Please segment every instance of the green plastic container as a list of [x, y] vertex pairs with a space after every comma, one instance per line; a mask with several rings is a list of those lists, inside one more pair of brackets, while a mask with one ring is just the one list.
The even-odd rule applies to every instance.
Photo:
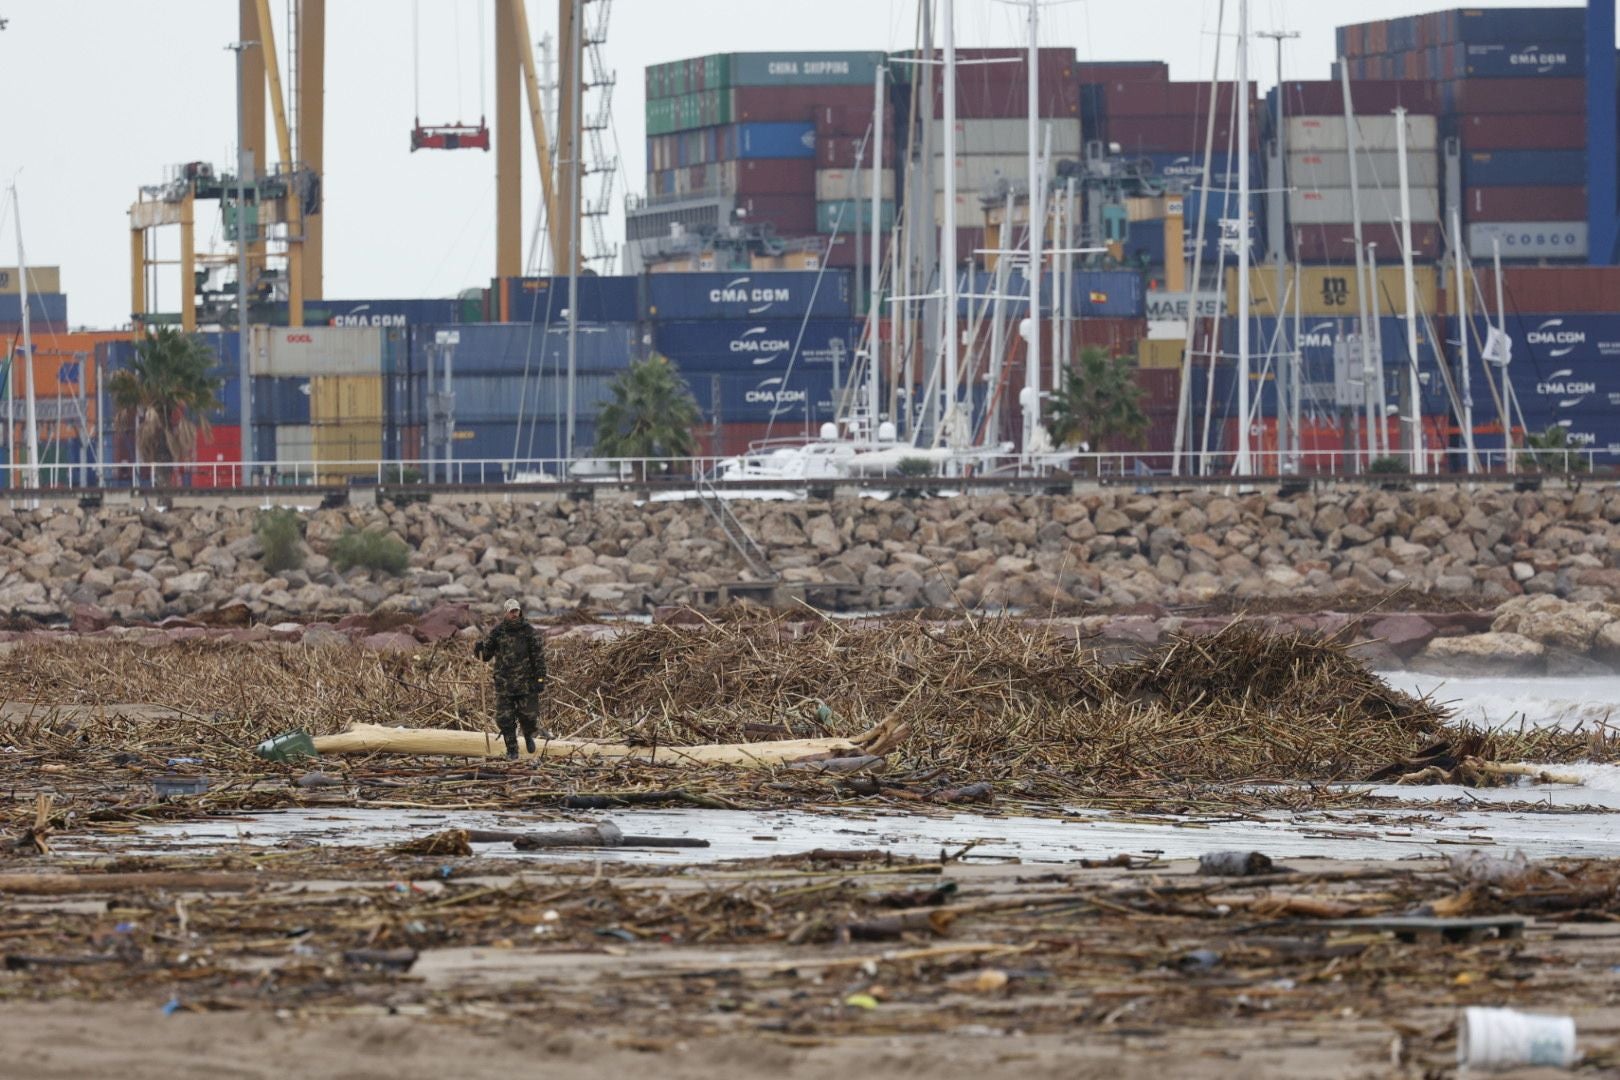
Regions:
[[301, 731], [293, 731], [275, 737], [260, 743], [256, 749], [258, 755], [268, 760], [278, 762], [291, 762], [318, 756], [313, 740], [308, 734]]

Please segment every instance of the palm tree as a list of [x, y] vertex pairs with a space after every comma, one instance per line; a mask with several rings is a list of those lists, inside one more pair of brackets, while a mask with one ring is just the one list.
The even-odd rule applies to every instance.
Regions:
[[217, 395], [223, 381], [207, 374], [217, 361], [214, 354], [201, 340], [170, 327], [162, 327], [147, 335], [137, 347], [131, 366], [113, 373], [107, 380], [107, 389], [115, 414], [115, 425], [121, 432], [133, 435], [138, 461], [148, 463], [193, 461], [198, 434], [208, 432], [207, 413], [221, 407]]
[[1122, 357], [1112, 357], [1098, 347], [1087, 347], [1081, 350], [1078, 362], [1067, 369], [1061, 388], [1052, 396], [1047, 424], [1054, 443], [1059, 446], [1072, 446], [1084, 441], [1097, 450], [1105, 440], [1116, 436], [1136, 441], [1146, 429], [1148, 421], [1140, 405], [1141, 389], [1133, 380], [1128, 360]]
[[645, 458], [691, 456], [698, 450], [695, 432], [701, 420], [700, 411], [690, 389], [675, 367], [663, 356], [656, 354], [633, 364], [610, 385], [611, 400], [603, 406], [596, 423], [595, 452], [604, 457]]
[[1527, 452], [1520, 456], [1521, 467], [1551, 473], [1585, 472], [1590, 463], [1579, 447], [1570, 442], [1568, 428], [1554, 424], [1541, 433], [1525, 432], [1524, 448]]

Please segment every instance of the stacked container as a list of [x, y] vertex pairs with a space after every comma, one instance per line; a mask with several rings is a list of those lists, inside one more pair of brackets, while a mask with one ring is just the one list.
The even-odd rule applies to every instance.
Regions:
[[[1287, 117], [1290, 234], [1295, 258], [1302, 262], [1347, 264], [1354, 262], [1354, 205], [1350, 185], [1349, 131], [1343, 114]], [[1397, 145], [1400, 132], [1394, 115], [1360, 115], [1356, 121], [1358, 200], [1365, 242], [1376, 244], [1381, 258], [1393, 260], [1400, 258], [1401, 212]], [[1440, 247], [1440, 172], [1437, 122], [1433, 116], [1411, 113], [1405, 117], [1413, 257], [1420, 260], [1436, 258]]]
[[1353, 76], [1395, 69], [1406, 77], [1431, 79], [1438, 88], [1444, 135], [1457, 137], [1462, 151], [1462, 212], [1471, 257], [1488, 260], [1499, 245], [1505, 259], [1579, 259], [1587, 255], [1584, 10], [1573, 8], [1463, 9], [1340, 29], [1340, 44]]
[[818, 272], [708, 273], [654, 276], [648, 279], [648, 312], [655, 351], [669, 359], [687, 382], [711, 430], [710, 446], [737, 449], [768, 426], [777, 436], [812, 433], [835, 416], [834, 387], [848, 379], [861, 329], [854, 317], [849, 273], [826, 269]]
[[[28, 275], [29, 315], [33, 331], [65, 331], [67, 327], [67, 297], [61, 290], [59, 267], [29, 267]], [[20, 332], [22, 316], [21, 283], [16, 267], [0, 267], [0, 333], [10, 334]]]
[[[32, 371], [36, 406], [36, 423], [43, 461], [61, 463], [62, 469], [50, 469], [41, 481], [48, 485], [74, 484], [87, 476], [78, 468], [85, 461], [96, 436], [99, 367], [98, 350], [115, 341], [128, 338], [127, 332], [97, 332], [59, 333], [47, 329], [32, 331]], [[10, 360], [0, 372], [0, 407], [8, 422], [9, 439], [1, 453], [7, 463], [25, 460], [27, 363], [18, 333], [6, 334]]]

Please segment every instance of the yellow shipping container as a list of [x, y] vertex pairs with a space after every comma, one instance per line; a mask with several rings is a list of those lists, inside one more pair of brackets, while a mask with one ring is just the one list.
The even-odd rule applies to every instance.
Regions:
[[[30, 294], [58, 293], [62, 291], [61, 287], [60, 268], [51, 266], [33, 266], [29, 268], [28, 287]], [[21, 284], [16, 267], [0, 267], [0, 293], [9, 294], [20, 294]]]
[[1138, 366], [1143, 369], [1180, 369], [1186, 344], [1184, 339], [1145, 339], [1139, 342]]
[[[1352, 266], [1304, 266], [1299, 269], [1301, 312], [1304, 317], [1356, 317], [1359, 313], [1360, 297], [1355, 270]], [[1403, 268], [1396, 266], [1380, 266], [1376, 308], [1369, 299], [1369, 314], [1406, 315]], [[1275, 316], [1277, 307], [1275, 267], [1265, 266], [1251, 269], [1251, 315]], [[1414, 267], [1415, 293], [1419, 314], [1437, 314], [1438, 273], [1433, 266]], [[1226, 276], [1227, 310], [1237, 312], [1237, 270], [1229, 269]], [[1290, 295], [1285, 313], [1292, 314], [1294, 302]], [[1294, 268], [1286, 268], [1287, 281], [1292, 282]]]
[[751, 254], [750, 261], [750, 268], [755, 271], [779, 270], [784, 268], [782, 264], [781, 256], [760, 254]]
[[373, 474], [376, 470], [375, 462], [381, 459], [383, 446], [383, 424], [376, 421], [319, 424], [311, 425], [313, 443], [311, 456], [317, 476], [324, 480], [356, 475]]
[[384, 418], [382, 380], [380, 376], [313, 376], [310, 381], [310, 418], [313, 425], [344, 424], [359, 422], [380, 423]]

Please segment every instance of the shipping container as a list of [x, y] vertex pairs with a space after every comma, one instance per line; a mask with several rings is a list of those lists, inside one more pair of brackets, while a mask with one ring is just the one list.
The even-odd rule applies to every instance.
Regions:
[[[1104, 108], [1109, 118], [1151, 118], [1174, 117], [1205, 122], [1210, 112], [1211, 91], [1208, 82], [1161, 82], [1126, 80], [1110, 80], [1104, 87]], [[1223, 123], [1234, 119], [1233, 101], [1236, 95], [1236, 84], [1229, 82], [1220, 83], [1214, 114]], [[1250, 107], [1255, 104], [1255, 90], [1250, 88]]]
[[[311, 378], [255, 376], [252, 380], [252, 415], [254, 424], [305, 425], [311, 422], [312, 409]], [[222, 413], [226, 423], [240, 423], [240, 380], [233, 377], [227, 381], [226, 392], [218, 395], [224, 406]]]
[[[1502, 288], [1505, 302], [1510, 312], [1555, 312], [1575, 314], [1614, 313], [1620, 306], [1615, 299], [1620, 296], [1620, 267], [1512, 267], [1504, 269]], [[1487, 264], [1473, 268], [1481, 290], [1494, 306], [1497, 289], [1494, 272]], [[1478, 309], [1478, 301], [1470, 297], [1470, 309]], [[1504, 226], [1480, 226], [1481, 229], [1498, 229]], [[1509, 246], [1503, 243], [1504, 254]], [[1447, 310], [1455, 312], [1454, 305]]]
[[1455, 117], [1452, 122], [1464, 150], [1470, 153], [1486, 150], [1582, 150], [1586, 147], [1587, 133], [1584, 113], [1519, 115], [1485, 114]]
[[1186, 345], [1186, 339], [1154, 339], [1140, 341], [1138, 345], [1138, 366], [1144, 370], [1166, 370], [1179, 372], [1182, 366]]
[[[815, 99], [810, 117], [815, 126], [818, 138], [824, 135], [842, 135], [865, 136], [872, 130], [874, 109], [870, 90], [857, 92], [864, 93], [864, 97], [855, 100], [856, 91], [851, 91], [849, 97], [834, 94], [828, 87], [805, 92]], [[884, 107], [884, 132], [886, 144], [892, 146], [897, 129], [894, 107], [891, 100]], [[852, 103], [840, 104], [844, 100]]]
[[[1071, 315], [1078, 320], [1136, 320], [1142, 322], [1145, 334], [1146, 289], [1143, 275], [1139, 271], [1126, 269], [1098, 270], [1077, 268], [1071, 282]], [[1019, 299], [1005, 301], [1004, 312], [1007, 318], [1021, 318], [1028, 314], [1029, 285], [1020, 266], [1007, 274], [1003, 296]], [[995, 275], [988, 271], [977, 271], [971, 279], [963, 276], [960, 283], [965, 294], [983, 297], [995, 294]], [[1053, 276], [1049, 271], [1042, 276], [1041, 295], [1042, 315], [1050, 315], [1053, 309]], [[971, 299], [964, 295], [958, 306], [959, 317], [965, 319], [986, 306], [986, 300]]]
[[782, 272], [751, 274], [720, 273], [654, 276], [647, 279], [648, 313], [653, 319], [754, 318], [797, 318], [807, 314], [820, 317], [847, 317], [852, 313], [850, 275], [840, 271]]
[[1584, 185], [1563, 187], [1541, 186], [1472, 188], [1465, 193], [1463, 211], [1468, 222], [1550, 222], [1582, 220], [1586, 217], [1586, 190]]
[[[500, 299], [499, 321], [523, 323], [548, 323], [567, 319], [570, 285], [567, 277], [526, 277], [501, 279], [496, 284]], [[585, 275], [577, 278], [578, 320], [595, 324], [634, 323], [639, 316], [638, 279], [634, 277]]]
[[[30, 293], [28, 307], [32, 329], [66, 329], [67, 320], [67, 297], [60, 293]], [[0, 293], [0, 327], [7, 328], [20, 327], [22, 316], [22, 302], [20, 292]]]
[[1585, 74], [1585, 50], [1582, 41], [1548, 42], [1538, 43], [1534, 39], [1523, 43], [1494, 43], [1453, 45], [1449, 64], [1458, 76], [1471, 79], [1545, 77], [1555, 79], [1579, 78]]
[[877, 67], [887, 61], [883, 52], [791, 52], [730, 53], [730, 85], [787, 87], [800, 86], [846, 86], [869, 87], [873, 85]]
[[[508, 374], [565, 370], [568, 352], [568, 331], [565, 320], [547, 327], [522, 323], [464, 324], [448, 328], [460, 336], [451, 353], [451, 371], [482, 374]], [[625, 370], [641, 351], [635, 323], [580, 324], [575, 335], [576, 371], [616, 372]], [[438, 328], [424, 328], [413, 335], [410, 372], [419, 374], [427, 372]], [[434, 371], [442, 371], [442, 361], [436, 361]]]
[[1494, 8], [1468, 8], [1439, 12], [1433, 17], [1439, 21], [1435, 43], [1455, 42], [1472, 44], [1536, 40], [1578, 43], [1585, 37], [1585, 11], [1578, 7], [1552, 8], [1543, 7]]
[[[854, 232], [858, 221], [861, 232], [872, 232], [872, 203], [864, 199], [841, 199], [835, 202], [815, 202], [815, 232], [822, 233]], [[875, 226], [886, 232], [894, 223], [894, 202], [887, 199], [878, 203], [878, 221]]]
[[[517, 422], [521, 417], [558, 421], [565, 420], [567, 411], [567, 381], [565, 373], [555, 371], [546, 373], [488, 375], [456, 373], [452, 379], [456, 423]], [[577, 372], [574, 382], [575, 418], [594, 420], [604, 403], [612, 398], [611, 386], [618, 376], [604, 373]], [[426, 396], [430, 389], [425, 379], [414, 379], [411, 388], [411, 407], [414, 415], [427, 416]], [[442, 384], [436, 380], [431, 389], [435, 393]]]
[[738, 123], [729, 128], [724, 140], [728, 156], [739, 160], [779, 158], [814, 158], [816, 143], [814, 124], [807, 122], [777, 122], [773, 123]]
[[[1304, 266], [1299, 268], [1298, 296], [1301, 313], [1306, 317], [1358, 317], [1360, 310], [1362, 293], [1352, 264], [1337, 266]], [[1373, 314], [1402, 315], [1406, 314], [1404, 272], [1401, 265], [1380, 265], [1377, 295], [1368, 299], [1368, 311]], [[1274, 316], [1277, 310], [1275, 269], [1271, 267], [1256, 267], [1251, 270], [1250, 314], [1257, 316]], [[1436, 315], [1440, 310], [1438, 296], [1438, 272], [1434, 266], [1415, 266], [1413, 276], [1417, 310], [1420, 315]], [[1238, 271], [1230, 267], [1226, 273], [1226, 309], [1237, 311]], [[1289, 294], [1284, 312], [1291, 315], [1295, 308], [1295, 298]], [[1293, 273], [1290, 267], [1287, 288], [1293, 289]]]
[[[37, 398], [86, 398], [86, 408], [93, 412], [97, 386], [98, 364], [105, 362], [99, 347], [115, 342], [128, 342], [129, 331], [80, 332], [57, 332], [45, 329], [32, 330], [34, 392]], [[18, 332], [5, 334], [3, 343], [5, 352], [16, 364], [5, 366], [5, 378], [15, 378], [16, 395], [20, 398], [26, 393], [27, 368], [22, 363], [22, 337]]]
[[[1027, 153], [1029, 136], [1027, 118], [1011, 119], [959, 119], [955, 125], [956, 153], [966, 155], [1018, 155]], [[1045, 149], [1047, 132], [1051, 132], [1051, 151], [1054, 158], [1079, 156], [1082, 148], [1082, 131], [1079, 122], [1059, 118], [1040, 125], [1041, 147]], [[944, 137], [944, 121], [936, 120], [933, 146], [936, 156], [943, 155]]]
[[[864, 135], [842, 135], [827, 133], [817, 135], [814, 157], [816, 169], [850, 169], [859, 166], [869, 168], [873, 159], [872, 148]], [[896, 160], [894, 147], [886, 142], [884, 158], [887, 162]]]
[[[462, 482], [498, 483], [511, 479], [514, 473], [534, 473], [536, 461], [566, 457], [566, 424], [538, 418], [520, 425], [514, 422], [499, 422], [458, 424], [454, 433], [453, 454], [456, 465], [453, 475]], [[578, 421], [575, 427], [575, 455], [581, 456], [589, 452], [595, 440], [595, 423]], [[433, 450], [424, 444], [423, 458], [431, 457]]]
[[[1168, 180], [1184, 181], [1190, 184], [1202, 182], [1204, 170], [1204, 154], [1199, 153], [1151, 153], [1140, 155], [1138, 164], [1146, 163], [1148, 174]], [[1209, 157], [1210, 184], [1215, 187], [1236, 187], [1241, 163], [1237, 155], [1218, 152]], [[1259, 156], [1250, 156], [1250, 178], [1259, 178], [1265, 175], [1263, 162]], [[1198, 193], [1192, 192], [1190, 198], [1196, 204]]]
[[[28, 271], [27, 289], [30, 294], [62, 294], [60, 268], [53, 266], [29, 266]], [[17, 267], [0, 267], [0, 294], [21, 295], [22, 283]]]
[[283, 328], [256, 326], [251, 328], [251, 372], [255, 375], [279, 377], [307, 377], [319, 374], [347, 375], [381, 374], [383, 353], [383, 330], [370, 327], [323, 327]]
[[845, 319], [813, 319], [805, 320], [687, 320], [658, 322], [654, 327], [654, 345], [658, 352], [670, 359], [683, 373], [703, 371], [742, 371], [763, 370], [776, 375], [790, 365], [830, 369], [837, 363], [847, 371], [863, 332], [860, 323]]
[[[1402, 219], [1402, 205], [1399, 190], [1395, 188], [1361, 188], [1353, 206], [1350, 188], [1318, 188], [1298, 187], [1289, 194], [1288, 207], [1289, 220], [1296, 227], [1327, 223], [1352, 222], [1357, 204], [1363, 222], [1393, 222]], [[1413, 223], [1434, 223], [1440, 221], [1440, 203], [1438, 189], [1430, 188], [1412, 188], [1409, 193], [1410, 217]]]
[[739, 218], [749, 224], [768, 223], [774, 226], [777, 234], [783, 236], [805, 235], [816, 231], [816, 204], [812, 193], [791, 195], [760, 195], [738, 196], [734, 199], [734, 210]]
[[706, 419], [727, 421], [774, 421], [787, 425], [809, 423], [815, 426], [835, 418], [835, 407], [831, 370], [825, 368], [805, 369], [775, 376], [764, 372], [691, 374], [687, 381]]
[[[854, 198], [870, 200], [874, 187], [871, 170], [823, 169], [814, 172], [814, 189], [818, 201], [828, 201]], [[881, 199], [893, 201], [895, 194], [895, 171], [887, 167], [881, 171], [880, 181], [877, 185]]]
[[1495, 79], [1464, 79], [1437, 83], [1445, 113], [1466, 114], [1529, 114], [1533, 115], [1584, 112], [1586, 104], [1585, 79], [1542, 78], [1532, 79], [1499, 78]]
[[200, 464], [187, 479], [189, 486], [200, 488], [232, 487], [240, 483], [244, 478], [239, 467], [241, 459], [241, 427], [234, 425], [211, 425], [206, 431], [199, 429], [193, 458]]
[[1169, 65], [1163, 61], [1077, 61], [1074, 68], [1076, 76], [1083, 83], [1134, 82], [1164, 82], [1169, 80]]
[[[1288, 153], [1287, 178], [1291, 187], [1321, 189], [1348, 188], [1350, 184], [1350, 154], [1342, 151], [1305, 151]], [[1394, 151], [1357, 152], [1355, 163], [1357, 185], [1369, 189], [1399, 189], [1399, 155]], [[1413, 188], [1437, 189], [1441, 182], [1440, 155], [1434, 151], [1417, 151], [1408, 154], [1408, 183]], [[1265, 174], [1256, 172], [1257, 179]]]
[[[1390, 112], [1397, 107], [1404, 107], [1411, 113], [1436, 114], [1441, 111], [1441, 100], [1435, 83], [1425, 80], [1352, 80], [1351, 99], [1356, 115], [1367, 116]], [[1342, 84], [1338, 79], [1318, 81], [1289, 81], [1284, 84], [1283, 107], [1285, 116], [1342, 116], [1344, 112]], [[1275, 87], [1267, 96], [1263, 115], [1269, 120], [1275, 113]]]
[[307, 465], [314, 459], [314, 430], [308, 425], [255, 425], [256, 437], [267, 433], [272, 441], [269, 456], [261, 456], [262, 452], [255, 454], [260, 461], [272, 461], [281, 466], [294, 465]]
[[1518, 187], [1542, 184], [1556, 186], [1583, 186], [1587, 178], [1587, 156], [1584, 150], [1498, 150], [1473, 152], [1462, 156], [1463, 185], [1467, 189], [1489, 187]]
[[[1343, 116], [1296, 116], [1288, 119], [1286, 140], [1289, 152], [1324, 151], [1345, 152], [1349, 145], [1349, 134]], [[1399, 134], [1394, 116], [1364, 116], [1357, 116], [1355, 136], [1358, 150], [1373, 152], [1382, 151], [1393, 152], [1398, 150]], [[1405, 117], [1407, 151], [1435, 151], [1438, 146], [1438, 126], [1434, 116], [1412, 114]]]
[[[1006, 185], [1016, 185], [1022, 190], [1027, 183], [1028, 171], [1028, 158], [1023, 155], [988, 155], [966, 154], [957, 156], [954, 174], [957, 190], [961, 192], [991, 192], [1004, 190]], [[943, 158], [936, 157], [934, 179], [936, 192], [943, 192], [944, 172]], [[1045, 174], [1049, 182], [1055, 173], [1055, 165], [1050, 165]]]
[[[1119, 145], [1124, 154], [1191, 154], [1200, 152], [1206, 141], [1207, 124], [1202, 118], [1166, 116], [1116, 116], [1108, 118], [1107, 140]], [[1217, 120], [1214, 142], [1215, 146], [1230, 146], [1235, 142], [1236, 126], [1234, 121], [1223, 117]], [[1254, 151], [1259, 147], [1259, 124], [1250, 124], [1249, 150]]]
[[326, 481], [352, 476], [376, 475], [383, 453], [383, 424], [373, 421], [347, 421], [338, 423], [314, 424], [309, 429], [312, 437], [311, 462], [318, 479]]
[[[1354, 231], [1350, 222], [1322, 223], [1290, 228], [1295, 258], [1303, 263], [1330, 263], [1343, 266], [1354, 261]], [[1401, 230], [1395, 225], [1385, 222], [1366, 222], [1363, 226], [1363, 243], [1376, 244], [1379, 261], [1399, 260], [1401, 249]], [[1438, 257], [1441, 247], [1441, 231], [1438, 223], [1413, 222], [1411, 233], [1413, 257], [1417, 260], [1432, 260]]]
[[309, 422], [316, 425], [361, 422], [381, 422], [386, 418], [384, 408], [383, 380], [377, 376], [317, 376], [309, 380]]
[[[1029, 112], [1027, 83], [1022, 75], [1000, 74], [995, 76], [959, 77], [956, 100], [956, 114], [959, 119], [1007, 119], [1027, 116]], [[1057, 82], [1043, 81], [1038, 88], [1038, 116], [1056, 119], [1077, 118], [1080, 113], [1081, 88], [1076, 81]], [[935, 115], [941, 115], [944, 109], [943, 86], [936, 83]]]

